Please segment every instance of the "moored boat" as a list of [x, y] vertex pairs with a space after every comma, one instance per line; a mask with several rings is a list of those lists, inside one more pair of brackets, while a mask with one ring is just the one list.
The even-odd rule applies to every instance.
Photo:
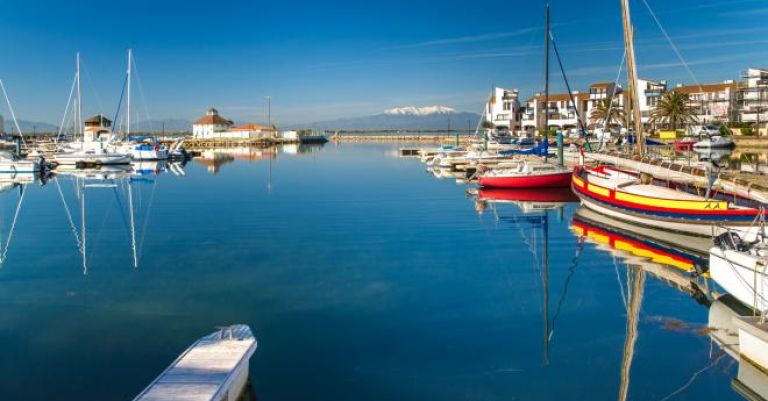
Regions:
[[715, 282], [741, 302], [746, 305], [761, 312], [768, 312], [768, 241], [764, 238], [750, 242], [746, 241], [736, 233], [728, 232], [715, 237], [715, 246], [710, 249], [709, 256], [709, 266], [710, 274]]
[[724, 232], [729, 228], [738, 230], [743, 234], [754, 237], [757, 230], [750, 226], [759, 213], [758, 209], [734, 205], [727, 201], [714, 199], [709, 199], [662, 186], [644, 183], [636, 176], [605, 166], [590, 168], [580, 166], [574, 169], [572, 180], [572, 188], [585, 206], [599, 213], [636, 224], [709, 237]]
[[479, 185], [483, 187], [500, 188], [555, 188], [568, 187], [571, 180], [571, 170], [566, 167], [544, 162], [537, 162], [523, 161], [516, 167], [505, 169], [495, 169], [483, 172], [479, 175], [478, 180]]
[[707, 138], [695, 143], [693, 146], [694, 149], [731, 149], [735, 147], [735, 143], [731, 137], [718, 135], [714, 135], [708, 138]]

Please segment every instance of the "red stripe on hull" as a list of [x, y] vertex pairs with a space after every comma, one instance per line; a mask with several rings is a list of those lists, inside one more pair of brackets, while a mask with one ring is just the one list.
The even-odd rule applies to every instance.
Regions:
[[569, 187], [571, 180], [571, 172], [565, 172], [561, 173], [543, 175], [521, 176], [497, 177], [481, 177], [478, 181], [482, 187], [501, 188], [554, 188]]

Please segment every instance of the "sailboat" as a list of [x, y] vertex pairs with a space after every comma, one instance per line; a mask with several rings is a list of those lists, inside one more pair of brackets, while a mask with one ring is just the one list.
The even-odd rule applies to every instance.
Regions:
[[[12, 174], [14, 177], [18, 175], [28, 175], [33, 176], [45, 170], [49, 167], [42, 157], [32, 157], [29, 159], [22, 159], [17, 150], [16, 154], [8, 151], [0, 151], [0, 174]], [[0, 88], [4, 96], [15, 127], [19, 135], [22, 142], [24, 142], [24, 137], [15, 115], [13, 108], [2, 80], [0, 78]], [[0, 126], [1, 131], [3, 126]]]
[[[572, 171], [564, 166], [547, 162], [548, 150], [548, 139], [545, 133], [541, 145], [543, 152], [544, 162], [524, 161], [514, 168], [492, 169], [478, 174], [478, 184], [483, 187], [504, 188], [540, 188], [569, 187]], [[550, 32], [549, 3], [546, 5], [545, 51], [545, 83], [544, 130], [549, 130], [549, 66]]]
[[[727, 225], [746, 234], [755, 235], [748, 227], [759, 213], [758, 209], [738, 206], [730, 202], [690, 194], [667, 187], [656, 185], [650, 180], [643, 180], [641, 176], [604, 166], [592, 168], [581, 165], [574, 169], [572, 177], [572, 188], [580, 198], [584, 206], [603, 214], [633, 223], [708, 237], [725, 232], [728, 229], [720, 226]], [[639, 105], [639, 99], [633, 41], [633, 31], [628, 0], [622, 0], [622, 14], [627, 65], [629, 105], [637, 139], [637, 153], [644, 156], [646, 143], [643, 133]]]
[[[127, 154], [116, 152], [110, 149], [108, 143], [111, 138], [111, 121], [102, 115], [98, 115], [83, 121], [82, 116], [82, 108], [80, 84], [80, 56], [78, 52], [76, 59], [76, 74], [75, 78], [76, 96], [76, 101], [73, 108], [73, 120], [74, 130], [79, 138], [75, 141], [69, 143], [61, 144], [52, 157], [53, 161], [61, 165], [84, 166], [117, 165], [130, 163], [130, 158]], [[65, 113], [65, 119], [69, 106], [69, 101]]]
[[715, 238], [715, 246], [710, 249], [709, 256], [709, 269], [712, 279], [742, 303], [761, 313], [768, 313], [768, 240], [763, 236], [752, 242], [746, 242], [737, 233], [727, 232]]
[[[169, 150], [167, 146], [159, 144], [155, 138], [146, 136], [133, 138], [131, 136], [131, 96], [132, 84], [133, 56], [132, 49], [128, 49], [128, 61], [126, 73], [125, 87], [124, 88], [126, 96], [125, 131], [123, 141], [111, 143], [111, 147], [115, 152], [128, 154], [134, 160], [146, 161], [165, 160], [169, 159]], [[122, 95], [120, 101], [122, 104]]]

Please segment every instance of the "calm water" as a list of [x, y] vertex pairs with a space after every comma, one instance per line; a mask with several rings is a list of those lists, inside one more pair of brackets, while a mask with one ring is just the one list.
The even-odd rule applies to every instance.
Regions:
[[[579, 237], [571, 223], [577, 203], [526, 213], [518, 203], [475, 203], [455, 181], [434, 179], [417, 160], [395, 158], [396, 144], [344, 144], [298, 154], [251, 151], [234, 158], [216, 154], [216, 161], [191, 161], [180, 176], [167, 172], [154, 177], [115, 180], [116, 186], [85, 186], [86, 264], [80, 249], [83, 204], [77, 194], [82, 181], [64, 174], [44, 185], [28, 184], [0, 274], [0, 400], [130, 400], [191, 343], [217, 325], [249, 323], [260, 343], [251, 363], [251, 378], [256, 396], [263, 400], [615, 400], [625, 388], [630, 400], [742, 399], [730, 386], [739, 365], [710, 343], [707, 305], [623, 258], [598, 239]], [[20, 195], [18, 186], [0, 194], [3, 247], [7, 242]], [[627, 342], [633, 316], [637, 317], [637, 336]], [[133, 255], [130, 205], [132, 209], [137, 267]], [[684, 273], [669, 267], [672, 275]]]

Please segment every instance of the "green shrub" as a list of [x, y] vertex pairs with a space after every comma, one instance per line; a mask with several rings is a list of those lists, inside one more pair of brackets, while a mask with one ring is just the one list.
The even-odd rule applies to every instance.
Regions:
[[753, 136], [755, 133], [753, 129], [754, 128], [741, 128], [740, 130], [742, 135], [745, 136]]

